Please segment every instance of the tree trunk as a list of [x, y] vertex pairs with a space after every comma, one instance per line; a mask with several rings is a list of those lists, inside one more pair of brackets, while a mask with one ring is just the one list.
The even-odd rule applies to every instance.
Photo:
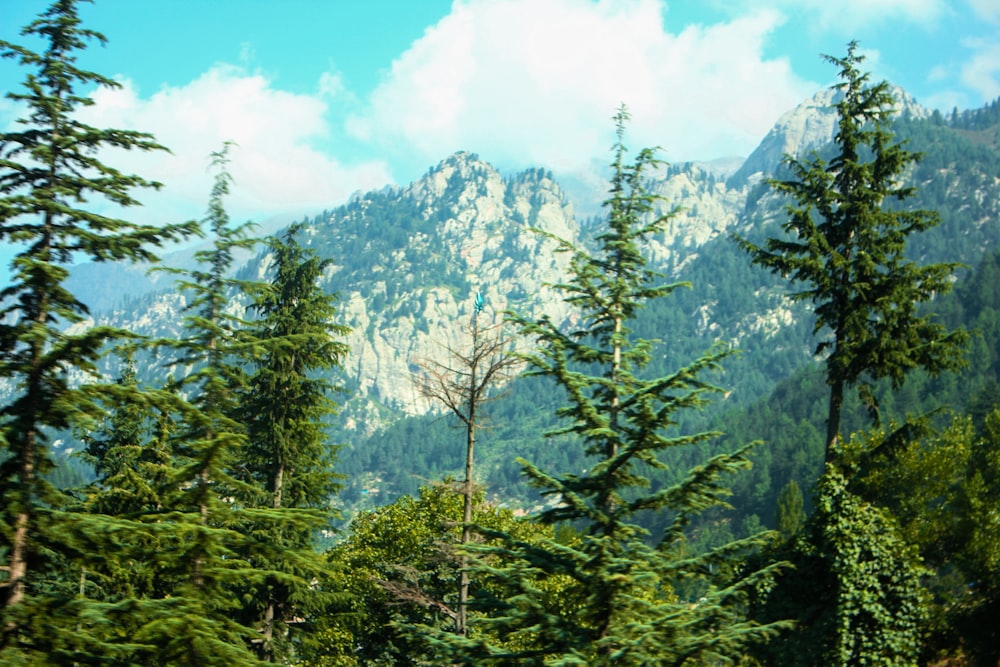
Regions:
[[[464, 501], [463, 522], [461, 545], [466, 545], [471, 539], [472, 505], [473, 501], [473, 486], [472, 479], [475, 438], [475, 425], [473, 420], [468, 424], [467, 440], [466, 475], [463, 490]], [[463, 553], [460, 562], [460, 584], [458, 613], [456, 619], [456, 634], [465, 635], [467, 631], [467, 603], [470, 585], [467, 556]]]
[[[23, 507], [16, 517], [14, 534], [12, 542], [9, 563], [8, 593], [5, 603], [7, 609], [12, 608], [21, 602], [24, 596], [27, 570], [27, 541], [30, 522], [30, 498], [22, 498]], [[26, 489], [26, 494], [30, 494], [30, 487], [34, 482], [34, 451], [33, 438], [29, 438], [30, 442], [24, 455], [25, 459], [21, 467], [20, 475], [22, 487]]]
[[[21, 602], [25, 594], [25, 582], [27, 574], [28, 533], [31, 528], [31, 510], [34, 504], [34, 489], [36, 473], [36, 450], [38, 438], [38, 410], [42, 402], [41, 391], [43, 378], [42, 361], [44, 350], [42, 342], [35, 338], [30, 344], [30, 369], [27, 381], [27, 405], [30, 412], [26, 420], [28, 427], [24, 435], [24, 444], [18, 482], [21, 489], [21, 508], [15, 520], [15, 529], [11, 547], [8, 585], [9, 592], [5, 602], [5, 609], [12, 608]], [[54, 221], [52, 212], [46, 212], [43, 225], [43, 238], [36, 256], [45, 263], [51, 259], [52, 231]], [[44, 292], [39, 294], [37, 305], [26, 314], [38, 327], [43, 328], [48, 324], [50, 295]], [[55, 181], [54, 168], [50, 163], [50, 182]], [[54, 133], [53, 144], [58, 135]]]
[[831, 387], [828, 410], [827, 431], [824, 455], [824, 463], [828, 463], [832, 461], [833, 457], [833, 450], [839, 437], [841, 412], [843, 404], [844, 381], [837, 379]]
[[[271, 591], [268, 602], [264, 612], [262, 634], [262, 641], [260, 655], [261, 660], [268, 662], [272, 661], [272, 653], [270, 649], [270, 644], [273, 637], [277, 603], [275, 593]], [[272, 501], [272, 507], [279, 510], [282, 506], [283, 490], [283, 484], [285, 469], [284, 463], [279, 463], [274, 476], [273, 485], [274, 491]]]
[[[477, 392], [477, 383], [475, 358], [478, 353], [478, 327], [474, 316], [473, 323], [473, 363], [470, 370], [470, 377], [467, 422], [467, 445], [463, 494], [463, 523], [461, 541], [463, 547], [470, 541], [472, 516], [474, 451], [475, 443]], [[458, 609], [456, 619], [456, 634], [463, 636], [467, 634], [467, 603], [470, 585], [467, 556], [463, 553], [460, 560], [460, 585]]]

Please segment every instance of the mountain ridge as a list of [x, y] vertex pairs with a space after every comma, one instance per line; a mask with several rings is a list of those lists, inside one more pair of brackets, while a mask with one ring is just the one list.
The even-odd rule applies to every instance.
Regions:
[[[494, 324], [500, 324], [503, 311], [514, 308], [531, 318], [543, 314], [564, 325], [567, 308], [546, 287], [561, 280], [568, 255], [554, 252], [557, 244], [546, 234], [585, 246], [593, 221], [579, 220], [553, 173], [538, 167], [506, 176], [473, 153], [460, 151], [440, 161], [413, 183], [355, 194], [346, 204], [304, 220], [300, 241], [334, 263], [324, 277], [324, 288], [340, 294], [339, 323], [352, 327], [343, 385], [349, 390], [343, 416], [346, 431], [372, 435], [403, 415], [422, 415], [432, 407], [417, 394], [410, 380], [416, 364], [462, 344], [463, 324], [470, 320], [473, 295], [483, 292]], [[721, 262], [718, 270], [733, 276], [743, 276], [742, 259], [727, 249], [731, 233], [751, 234], [776, 220], [779, 204], [760, 182], [737, 183], [694, 163], [680, 163], [652, 175], [651, 191], [665, 198], [662, 211], [678, 208], [665, 233], [650, 240], [646, 248], [652, 267], [674, 278], [687, 280], [689, 271]], [[782, 286], [756, 273], [741, 280], [759, 283], [754, 289], [743, 285], [738, 297], [718, 291], [719, 278], [708, 272], [689, 298], [681, 296], [683, 324], [704, 344], [720, 342], [758, 347], [806, 313], [790, 308]], [[171, 335], [183, 316], [183, 302], [166, 293], [95, 315], [95, 321], [126, 326], [150, 335]], [[796, 115], [830, 113], [816, 102], [830, 97], [815, 96], [787, 114], [768, 137], [777, 137]], [[264, 279], [270, 262], [266, 250], [253, 258], [240, 270], [246, 277]], [[809, 361], [808, 345], [790, 341], [777, 346], [788, 349], [797, 364]], [[818, 140], [799, 133], [786, 141], [807, 148]], [[917, 109], [906, 116], [927, 119]], [[136, 315], [136, 307], [150, 311]]]

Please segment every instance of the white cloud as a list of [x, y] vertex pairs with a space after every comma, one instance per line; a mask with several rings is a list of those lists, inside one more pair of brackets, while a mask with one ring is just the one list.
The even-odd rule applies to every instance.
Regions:
[[232, 151], [230, 169], [235, 181], [226, 205], [234, 219], [261, 218], [270, 215], [314, 211], [341, 203], [352, 191], [382, 186], [391, 180], [387, 166], [377, 160], [349, 166], [339, 163], [318, 148], [331, 132], [326, 115], [327, 105], [319, 98], [276, 90], [265, 77], [232, 66], [216, 65], [196, 80], [182, 87], [166, 87], [147, 98], [142, 97], [127, 79], [119, 90], [100, 89], [94, 94], [95, 105], [82, 112], [83, 120], [99, 127], [135, 128], [152, 134], [173, 153], [127, 154], [118, 151], [108, 162], [120, 168], [166, 184], [162, 193], [142, 193], [143, 213], [160, 222], [203, 216], [213, 176], [208, 172], [209, 153], [220, 149], [224, 141], [233, 141], [239, 146]]
[[967, 42], [966, 45], [974, 49], [972, 57], [961, 66], [961, 79], [964, 84], [979, 94], [983, 101], [990, 101], [1000, 96], [1000, 40], [976, 40]]
[[927, 99], [921, 101], [927, 106], [948, 112], [954, 108], [963, 109], [974, 108], [990, 102], [1000, 96], [1000, 35], [994, 38], [964, 38], [962, 43], [969, 55], [962, 61], [955, 60], [932, 68], [927, 77], [928, 82], [939, 85], [940, 89]]
[[969, 0], [969, 4], [974, 12], [979, 18], [996, 23], [1000, 23], [1000, 3], [997, 3], [996, 0]]
[[776, 12], [764, 11], [711, 26], [690, 26], [676, 33], [663, 23], [663, 4], [655, 0], [465, 0], [457, 0], [450, 15], [431, 28], [393, 63], [390, 73], [370, 97], [368, 110], [351, 118], [347, 128], [357, 136], [386, 147], [402, 146], [428, 164], [457, 149], [472, 150], [503, 166], [543, 165], [558, 170], [584, 169], [594, 157], [604, 158], [612, 138], [611, 116], [621, 101], [628, 105], [634, 118], [629, 131], [629, 145], [662, 145], [668, 160], [701, 159], [750, 152], [778, 116], [815, 91], [816, 85], [796, 78], [787, 60], [762, 57], [763, 43], [783, 18]]
[[328, 71], [321, 74], [318, 86], [318, 91], [321, 97], [328, 98], [336, 98], [348, 93], [341, 73], [337, 71]]
[[972, 51], [972, 56], [961, 65], [960, 78], [963, 84], [975, 91], [980, 97], [974, 104], [988, 103], [1000, 96], [1000, 5], [994, 0], [969, 0], [969, 4], [977, 18], [986, 24], [982, 37], [963, 39], [963, 45]]

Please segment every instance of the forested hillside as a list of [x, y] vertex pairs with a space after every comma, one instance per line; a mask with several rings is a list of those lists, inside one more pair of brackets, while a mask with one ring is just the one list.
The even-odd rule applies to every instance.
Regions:
[[[640, 313], [636, 330], [664, 342], [653, 364], [662, 371], [671, 367], [672, 360], [691, 358], [718, 341], [733, 345], [738, 352], [714, 380], [727, 390], [726, 398], [701, 413], [687, 416], [693, 427], [705, 426], [723, 412], [734, 440], [762, 438], [769, 442], [788, 438], [788, 454], [783, 446], [759, 454], [795, 468], [794, 475], [779, 475], [776, 488], [766, 481], [770, 465], [762, 464], [753, 473], [760, 501], [737, 504], [769, 523], [778, 490], [791, 478], [807, 486], [819, 470], [818, 459], [792, 444], [806, 423], [818, 433], [824, 428], [820, 402], [823, 380], [816, 374], [811, 339], [812, 317], [806, 308], [786, 301], [781, 279], [751, 265], [730, 236], [720, 233], [689, 250], [679, 268], [676, 258], [655, 267], [670, 277], [691, 283], [668, 300], [649, 305]], [[897, 137], [923, 156], [908, 176], [918, 188], [905, 206], [939, 211], [941, 225], [911, 238], [907, 253], [922, 262], [961, 261], [956, 292], [928, 306], [950, 326], [981, 330], [977, 317], [956, 316], [969, 311], [959, 303], [965, 298], [976, 301], [996, 291], [973, 270], [1000, 245], [1000, 197], [997, 180], [1000, 169], [1000, 151], [988, 142], [970, 140], [967, 133], [937, 115], [921, 120], [899, 118], [892, 127]], [[377, 470], [387, 488], [412, 493], [425, 480], [460, 469], [459, 447], [449, 450], [438, 445], [448, 437], [447, 421], [438, 416], [407, 418], [364, 444], [352, 444], [341, 456], [351, 476]], [[483, 482], [500, 495], [521, 484], [512, 454], [542, 458], [552, 464], [569, 466], [565, 451], [537, 445], [539, 434], [552, 424], [535, 408], [545, 402], [549, 390], [532, 379], [522, 379], [488, 408], [492, 424], [484, 434], [487, 463], [496, 465]], [[897, 420], [945, 405], [962, 412], [989, 376], [990, 364], [970, 363], [967, 377], [952, 374], [932, 381], [916, 377], [905, 386], [903, 397], [887, 392], [885, 411]], [[758, 241], [776, 233], [778, 227], [776, 205], [765, 184], [752, 187], [736, 229]], [[414, 470], [394, 470], [390, 464], [404, 452], [411, 452]], [[987, 334], [973, 339], [973, 350], [992, 349], [997, 339]], [[958, 396], [941, 386], [974, 388], [969, 396]], [[980, 121], [982, 135], [991, 136], [1000, 125]], [[850, 417], [851, 431], [866, 424], [857, 413]], [[741, 422], [765, 411], [767, 416], [743, 428]], [[810, 390], [800, 385], [805, 377], [815, 377], [818, 384]], [[793, 428], [774, 431], [775, 425], [792, 419]], [[337, 433], [338, 438], [351, 440], [349, 433]], [[766, 412], [763, 406], [782, 406]]]
[[[95, 87], [121, 84], [76, 66], [76, 54], [99, 36], [81, 24], [75, 0], [58, 0], [25, 30], [41, 50], [0, 42], [0, 53], [25, 69], [24, 87], [7, 96], [25, 109], [21, 125], [0, 135], [0, 242], [12, 247], [11, 281], [0, 293], [0, 664], [9, 665], [865, 665], [996, 665], [1000, 578], [1000, 107], [931, 114], [888, 83], [870, 81], [856, 43], [830, 61], [839, 83], [783, 117], [742, 169], [727, 178], [695, 164], [665, 165], [656, 150], [629, 146], [629, 108], [616, 111], [606, 199], [601, 215], [580, 220], [551, 172], [541, 167], [506, 176], [471, 152], [450, 155], [408, 186], [363, 193], [264, 238], [230, 219], [232, 143], [209, 148], [212, 187], [203, 220], [156, 228], [126, 215], [155, 184], [104, 162], [110, 150], [164, 151], [148, 133], [88, 126], [79, 119]], [[183, 262], [163, 265], [157, 256], [164, 244], [202, 237]], [[135, 291], [118, 299], [113, 287], [127, 279]], [[106, 198], [122, 218], [92, 210]]]

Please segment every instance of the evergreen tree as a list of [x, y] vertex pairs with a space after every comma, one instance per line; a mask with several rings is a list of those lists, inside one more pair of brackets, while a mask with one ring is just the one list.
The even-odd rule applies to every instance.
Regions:
[[[727, 544], [708, 553], [694, 554], [685, 549], [685, 530], [693, 516], [709, 508], [724, 506], [727, 492], [720, 478], [747, 466], [746, 449], [716, 456], [693, 470], [675, 486], [647, 491], [649, 473], [667, 467], [660, 457], [666, 450], [708, 443], [717, 433], [679, 434], [676, 412], [702, 406], [714, 388], [699, 377], [718, 366], [726, 351], [714, 350], [666, 377], [643, 378], [642, 373], [653, 352], [653, 341], [634, 338], [629, 327], [644, 302], [669, 295], [678, 285], [656, 285], [659, 276], [647, 269], [639, 245], [662, 229], [671, 216], [654, 214], [656, 197], [645, 190], [646, 173], [658, 164], [652, 149], [642, 150], [633, 164], [625, 164], [624, 128], [628, 115], [623, 107], [615, 117], [617, 131], [606, 228], [596, 238], [598, 250], [592, 255], [562, 240], [562, 249], [571, 255], [569, 282], [557, 286], [574, 309], [575, 331], [565, 332], [547, 317], [537, 321], [514, 317], [524, 333], [538, 340], [538, 352], [527, 356], [529, 373], [551, 378], [564, 392], [568, 402], [558, 413], [566, 424], [550, 435], [582, 445], [590, 459], [585, 472], [552, 475], [524, 461], [524, 472], [553, 504], [538, 519], [547, 524], [580, 526], [584, 532], [578, 543], [566, 544], [554, 540], [532, 543], [507, 538], [502, 549], [469, 547], [475, 554], [501, 555], [511, 563], [503, 568], [485, 568], [479, 576], [492, 578], [505, 590], [491, 599], [477, 599], [486, 616], [470, 620], [469, 638], [436, 636], [436, 649], [452, 661], [464, 664], [573, 665], [683, 665], [737, 658], [747, 643], [775, 633], [782, 624], [756, 625], [742, 616], [746, 590], [770, 581], [777, 565], [737, 574], [739, 555], [761, 544], [761, 536]], [[669, 512], [673, 518], [662, 535], [649, 536], [635, 521], [646, 512]], [[564, 595], [555, 604], [537, 584], [540, 576], [566, 579]], [[696, 598], [684, 599], [676, 592], [682, 583]], [[504, 645], [489, 639], [503, 636]], [[502, 540], [502, 533], [485, 532]]]
[[803, 497], [798, 483], [793, 479], [784, 487], [779, 495], [776, 516], [776, 527], [782, 537], [789, 538], [796, 534], [804, 522], [806, 517], [803, 507]]
[[755, 262], [805, 286], [792, 297], [815, 304], [815, 333], [829, 332], [817, 347], [817, 354], [826, 353], [826, 378], [829, 389], [825, 451], [826, 466], [818, 486], [817, 511], [790, 555], [798, 570], [781, 581], [767, 605], [773, 614], [804, 620], [784, 656], [796, 656], [792, 664], [814, 664], [814, 658], [831, 665], [883, 664], [914, 665], [919, 653], [920, 628], [927, 621], [917, 549], [906, 544], [891, 513], [859, 494], [857, 482], [861, 471], [845, 454], [839, 431], [846, 386], [857, 386], [861, 400], [878, 423], [878, 404], [871, 389], [873, 381], [887, 378], [897, 390], [911, 370], [921, 368], [933, 374], [962, 366], [961, 351], [968, 334], [961, 330], [950, 331], [917, 309], [938, 294], [950, 291], [954, 262], [920, 267], [905, 257], [907, 238], [937, 224], [940, 216], [930, 210], [907, 210], [902, 204], [915, 190], [901, 184], [906, 171], [921, 158], [894, 141], [888, 126], [895, 104], [885, 81], [872, 86], [858, 68], [863, 59], [852, 41], [844, 58], [824, 57], [840, 69], [835, 154], [828, 163], [816, 154], [806, 163], [789, 156], [786, 161], [794, 180], [772, 181], [772, 186], [792, 199], [784, 229], [793, 238], [768, 240], [764, 247], [740, 240]]
[[824, 57], [839, 68], [841, 81], [833, 87], [842, 93], [837, 109], [836, 153], [828, 163], [816, 154], [804, 162], [790, 155], [784, 160], [794, 179], [770, 182], [777, 191], [792, 198], [784, 229], [792, 238], [770, 238], [762, 247], [745, 240], [739, 241], [756, 263], [805, 286], [791, 298], [813, 302], [816, 315], [815, 333], [830, 333], [817, 345], [816, 354], [826, 354], [827, 381], [830, 386], [825, 457], [830, 462], [839, 433], [844, 389], [856, 385], [863, 401], [877, 418], [877, 405], [869, 383], [887, 377], [897, 389], [911, 369], [922, 368], [934, 373], [961, 365], [961, 347], [967, 337], [963, 331], [948, 332], [928, 315], [917, 314], [921, 304], [951, 289], [951, 276], [957, 264], [943, 263], [920, 267], [905, 257], [907, 237], [939, 223], [938, 213], [927, 210], [907, 210], [889, 202], [902, 202], [912, 195], [915, 189], [901, 184], [907, 169], [921, 158], [894, 141], [888, 125], [894, 112], [894, 100], [885, 81], [868, 86], [869, 75], [857, 69], [865, 58], [857, 53], [857, 42], [850, 42], [845, 58]]
[[[83, 655], [79, 646], [72, 647], [73, 664], [106, 664], [113, 655], [116, 663], [131, 664], [158, 654], [160, 649], [154, 637], [146, 641], [135, 640], [147, 624], [177, 612], [174, 583], [170, 578], [169, 554], [177, 551], [181, 538], [170, 524], [162, 521], [174, 466], [168, 439], [172, 412], [182, 402], [174, 395], [139, 385], [130, 345], [123, 355], [121, 371], [114, 388], [101, 397], [108, 414], [79, 436], [84, 445], [81, 457], [92, 465], [97, 479], [75, 494], [80, 497], [66, 509], [73, 512], [68, 523], [79, 534], [82, 552], [88, 556], [80, 563], [76, 603], [103, 609], [103, 619], [89, 615], [73, 629], [78, 633], [86, 627], [91, 637], [99, 640], [90, 656]], [[105, 533], [95, 533], [88, 527], [95, 516], [108, 527]]]
[[235, 250], [251, 248], [257, 241], [248, 236], [250, 223], [232, 227], [223, 203], [231, 184], [228, 143], [211, 157], [216, 173], [205, 222], [213, 238], [210, 247], [194, 254], [199, 266], [193, 270], [165, 269], [181, 276], [176, 285], [188, 298], [181, 338], [156, 341], [178, 355], [168, 362], [176, 372], [166, 389], [188, 399], [178, 407], [170, 443], [174, 465], [162, 511], [150, 516], [169, 533], [172, 548], [163, 560], [160, 576], [173, 585], [169, 597], [173, 609], [146, 623], [136, 635], [160, 647], [152, 665], [224, 665], [257, 663], [248, 647], [256, 637], [255, 628], [240, 622], [240, 600], [232, 594], [234, 587], [258, 583], [267, 575], [246, 562], [246, 548], [253, 540], [241, 530], [256, 515], [234, 501], [255, 493], [254, 484], [237, 473], [238, 463], [247, 442], [246, 428], [235, 419], [239, 396], [247, 381], [244, 369], [253, 355], [260, 352], [257, 341], [246, 333], [247, 323], [228, 309], [231, 298], [259, 290], [259, 284], [230, 278]]
[[254, 493], [244, 499], [245, 506], [275, 510], [272, 515], [246, 526], [253, 540], [277, 551], [275, 559], [262, 552], [248, 559], [256, 568], [273, 572], [245, 594], [244, 611], [257, 616], [249, 620], [262, 627], [258, 655], [267, 660], [290, 656], [289, 630], [311, 620], [329, 604], [330, 587], [321, 585], [326, 570], [320, 554], [314, 551], [318, 531], [330, 528], [332, 496], [340, 487], [333, 469], [335, 452], [326, 442], [323, 420], [337, 408], [329, 394], [336, 388], [316, 373], [339, 367], [348, 349], [335, 338], [349, 333], [349, 328], [333, 324], [336, 298], [324, 292], [318, 282], [331, 263], [302, 248], [295, 238], [302, 227], [290, 226], [283, 238], [270, 240], [274, 275], [268, 289], [261, 291], [250, 308], [260, 317], [249, 326], [249, 336], [264, 345], [263, 355], [253, 362], [255, 370], [242, 391], [237, 415], [248, 431], [239, 466], [253, 486]]
[[109, 610], [90, 604], [44, 582], [81, 569], [68, 564], [99, 556], [82, 548], [81, 536], [107, 535], [114, 526], [102, 517], [65, 513], [66, 497], [47, 482], [44, 476], [53, 469], [50, 434], [104, 414], [99, 399], [114, 389], [100, 382], [95, 363], [108, 343], [131, 336], [125, 330], [102, 326], [71, 333], [66, 328], [85, 319], [89, 310], [65, 286], [70, 263], [80, 260], [154, 262], [153, 247], [193, 232], [192, 225], [153, 227], [86, 210], [86, 203], [101, 199], [123, 208], [137, 205], [133, 190], [159, 187], [157, 183], [115, 169], [97, 158], [102, 149], [163, 150], [148, 133], [92, 127], [79, 121], [76, 112], [94, 101], [77, 91], [92, 85], [118, 87], [114, 81], [75, 66], [77, 55], [90, 40], [105, 41], [99, 33], [81, 27], [76, 0], [57, 0], [21, 32], [24, 36], [40, 38], [46, 49], [41, 52], [0, 41], [0, 54], [32, 69], [21, 92], [7, 92], [7, 98], [28, 109], [18, 129], [0, 134], [0, 242], [14, 244], [19, 250], [11, 265], [12, 283], [0, 292], [0, 376], [14, 389], [11, 399], [0, 410], [0, 504], [2, 515], [0, 547], [6, 561], [0, 592], [0, 660], [5, 664], [38, 663], [43, 652], [75, 651], [83, 662], [87, 655], [114, 654], [89, 632]]
[[[171, 457], [163, 431], [168, 419], [166, 415], [154, 418], [158, 401], [154, 403], [140, 403], [128, 400], [140, 389], [132, 350], [127, 350], [121, 359], [120, 374], [116, 382], [121, 391], [115, 406], [96, 429], [80, 434], [84, 445], [82, 457], [93, 466], [97, 479], [88, 488], [88, 511], [104, 515], [135, 517], [162, 507], [161, 493], [167, 485], [171, 469]], [[156, 393], [144, 388], [142, 396], [156, 398]]]

